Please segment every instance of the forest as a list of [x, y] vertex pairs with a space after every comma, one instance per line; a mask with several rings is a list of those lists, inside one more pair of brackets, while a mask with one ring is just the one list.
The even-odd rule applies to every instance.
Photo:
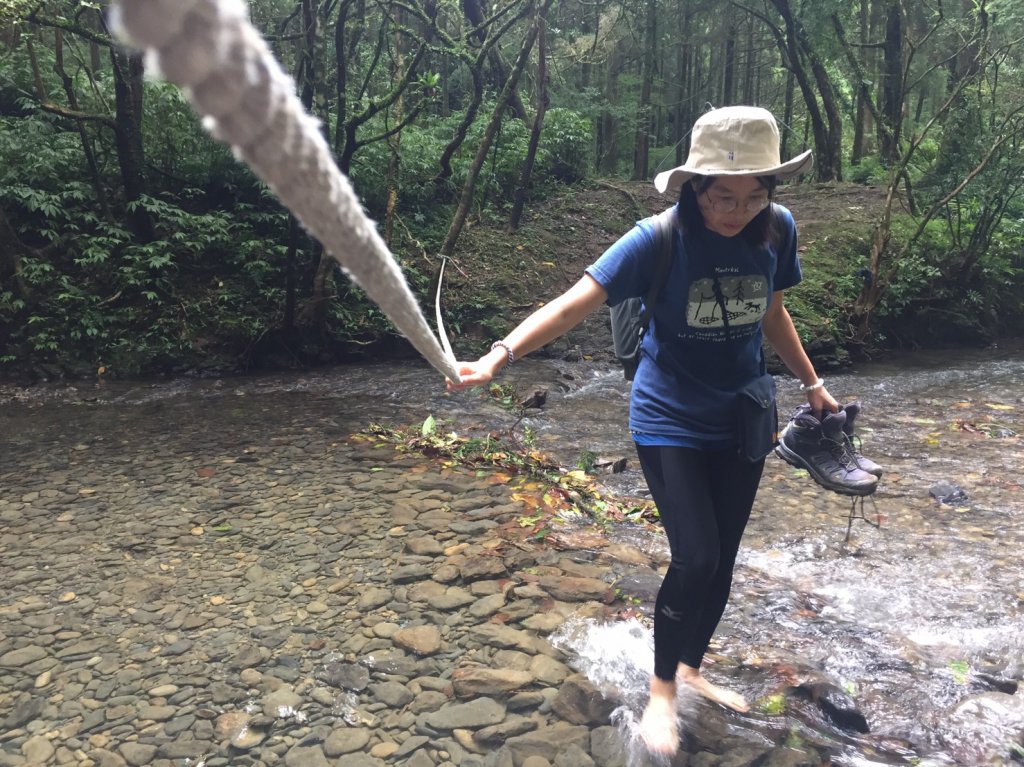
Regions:
[[[491, 275], [507, 289], [523, 255], [555, 262], [566, 254], [523, 235], [584, 189], [630, 189], [686, 159], [688, 127], [709, 106], [756, 104], [774, 111], [782, 129], [783, 159], [813, 148], [815, 169], [786, 191], [797, 196], [848, 187], [871, 188], [875, 202], [859, 231], [808, 248], [808, 266], [842, 263], [841, 279], [819, 281], [815, 322], [854, 357], [892, 346], [896, 327], [932, 328], [913, 343], [986, 343], [1024, 328], [1024, 5], [1015, 0], [252, 0], [246, 11], [284, 68], [425, 307], [443, 256], [455, 260], [446, 312], [454, 329], [500, 334], [510, 321], [508, 309], [546, 296], [479, 290]], [[122, 45], [112, 33], [107, 0], [0, 0], [0, 369], [38, 377], [236, 371], [272, 365], [306, 365], [402, 351], [392, 326], [259, 180], [206, 132], [177, 87], [161, 81], [142, 55]], [[605, 226], [613, 240], [636, 217], [626, 209]]]

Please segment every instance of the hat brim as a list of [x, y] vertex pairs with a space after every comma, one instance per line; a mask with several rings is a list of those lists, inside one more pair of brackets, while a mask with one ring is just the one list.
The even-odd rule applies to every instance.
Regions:
[[684, 165], [658, 174], [654, 180], [654, 184], [659, 193], [677, 192], [687, 180], [696, 175], [707, 176], [775, 176], [781, 180], [806, 172], [813, 166], [812, 150], [807, 150], [789, 161], [778, 166], [769, 168], [738, 170], [734, 169], [722, 170], [711, 168], [697, 168]]

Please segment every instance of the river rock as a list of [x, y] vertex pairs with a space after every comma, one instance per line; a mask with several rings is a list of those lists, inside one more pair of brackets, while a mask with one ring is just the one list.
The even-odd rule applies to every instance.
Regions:
[[273, 718], [282, 718], [299, 709], [302, 704], [302, 698], [298, 695], [289, 687], [285, 686], [271, 693], [264, 698], [263, 703], [263, 712], [265, 716]]
[[484, 624], [472, 628], [469, 632], [473, 639], [479, 643], [502, 649], [517, 649], [532, 653], [536, 651], [537, 643], [535, 637], [527, 632], [515, 629], [508, 626], [493, 624]]
[[626, 754], [622, 737], [617, 727], [611, 726], [601, 726], [594, 729], [591, 734], [590, 753], [598, 767], [627, 767]]
[[319, 746], [311, 746], [307, 747], [297, 746], [288, 751], [285, 757], [285, 763], [286, 767], [330, 767], [332, 766]]
[[458, 728], [465, 729], [474, 729], [497, 724], [503, 720], [506, 712], [504, 707], [491, 698], [481, 698], [471, 702], [448, 705], [435, 712], [421, 716], [423, 723], [434, 730], [450, 731]]
[[20, 696], [15, 703], [9, 715], [0, 724], [0, 732], [5, 732], [19, 728], [38, 717], [45, 705], [45, 699], [41, 697], [33, 697], [26, 693]]
[[359, 692], [365, 689], [369, 683], [370, 675], [368, 670], [362, 665], [348, 663], [334, 662], [326, 664], [319, 676], [325, 683], [337, 688]]
[[392, 591], [381, 587], [372, 587], [362, 592], [357, 603], [357, 608], [362, 612], [369, 612], [389, 603], [392, 599]]
[[962, 505], [968, 502], [969, 499], [966, 492], [959, 486], [951, 482], [943, 480], [935, 483], [928, 489], [933, 498], [941, 503], [949, 505]]
[[323, 753], [330, 758], [335, 758], [364, 749], [370, 740], [370, 731], [365, 728], [342, 727], [333, 730], [323, 744]]
[[443, 552], [443, 547], [435, 538], [423, 536], [410, 538], [406, 541], [405, 545], [406, 551], [414, 555], [435, 557], [440, 556]]
[[552, 703], [552, 708], [559, 716], [573, 724], [602, 725], [607, 724], [611, 713], [618, 704], [605, 698], [586, 677], [576, 675], [565, 680], [560, 687]]
[[396, 646], [420, 656], [426, 656], [431, 655], [439, 651], [441, 647], [441, 638], [440, 631], [434, 626], [420, 626], [401, 630], [394, 633], [392, 639]]
[[415, 698], [415, 695], [403, 684], [396, 682], [386, 682], [370, 686], [369, 691], [373, 697], [393, 709], [401, 709]]
[[490, 696], [512, 692], [533, 683], [533, 675], [527, 671], [510, 669], [494, 669], [478, 667], [461, 667], [454, 671], [452, 677], [452, 685], [457, 697], [462, 698], [474, 698], [480, 696]]
[[943, 730], [950, 753], [962, 764], [995, 764], [1009, 759], [1010, 743], [1014, 742], [1024, 745], [1024, 696], [993, 692], [986, 692], [963, 699], [951, 709]]
[[157, 747], [153, 745], [134, 742], [129, 742], [119, 746], [118, 751], [124, 759], [126, 763], [132, 767], [143, 767], [152, 763], [157, 751]]
[[508, 571], [502, 559], [498, 557], [481, 556], [470, 559], [459, 567], [461, 579], [467, 583], [478, 580], [495, 579], [506, 576]]
[[540, 586], [554, 598], [563, 601], [575, 602], [582, 601], [592, 601], [611, 602], [614, 597], [614, 592], [611, 585], [601, 580], [591, 578], [567, 576], [548, 576], [540, 578]]
[[537, 755], [532, 755], [525, 758], [522, 764], [522, 767], [552, 767], [551, 763], [547, 758]]
[[34, 645], [30, 645], [18, 649], [7, 652], [0, 657], [0, 666], [11, 668], [21, 668], [41, 659], [47, 657], [48, 653], [44, 648]]
[[251, 716], [244, 712], [228, 712], [218, 717], [215, 723], [215, 732], [218, 739], [228, 741], [232, 747], [244, 750], [252, 748], [262, 742], [267, 736], [267, 731], [253, 725]]
[[529, 756], [541, 756], [549, 761], [555, 759], [558, 753], [574, 744], [585, 752], [589, 752], [590, 738], [590, 729], [580, 726], [555, 726], [541, 728], [529, 733], [509, 738], [504, 745], [512, 755], [515, 764], [522, 764]]
[[501, 745], [509, 738], [535, 730], [538, 726], [538, 721], [526, 717], [518, 716], [509, 718], [499, 724], [483, 728], [472, 733], [472, 738], [475, 743], [483, 746], [492, 747]]
[[862, 733], [866, 733], [870, 731], [867, 721], [854, 700], [844, 691], [834, 685], [824, 682], [802, 684], [797, 688], [800, 693], [810, 698], [827, 717], [838, 726], [844, 729]]
[[42, 735], [38, 735], [30, 738], [23, 744], [21, 750], [30, 764], [44, 764], [50, 760], [55, 754], [55, 749], [51, 741]]

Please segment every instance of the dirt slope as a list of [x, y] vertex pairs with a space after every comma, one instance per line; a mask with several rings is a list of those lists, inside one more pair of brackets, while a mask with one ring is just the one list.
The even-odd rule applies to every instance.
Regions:
[[[509, 235], [500, 220], [479, 221], [463, 235], [456, 261], [460, 273], [452, 271], [446, 291], [449, 301], [466, 306], [480, 305], [479, 313], [460, 332], [465, 353], [479, 350], [479, 343], [506, 331], [539, 304], [556, 296], [580, 278], [584, 269], [640, 218], [658, 212], [673, 201], [658, 193], [650, 183], [615, 181], [589, 181], [569, 188], [529, 207], [520, 230]], [[884, 200], [884, 189], [854, 185], [807, 184], [779, 189], [777, 200], [795, 213], [803, 247], [839, 228], [862, 230], [866, 239]], [[610, 356], [611, 341], [606, 312], [598, 312], [548, 351], [556, 355]]]

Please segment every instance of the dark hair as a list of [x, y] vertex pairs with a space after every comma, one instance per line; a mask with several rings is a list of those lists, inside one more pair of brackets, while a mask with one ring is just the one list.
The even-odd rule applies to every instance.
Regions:
[[[719, 177], [696, 175], [682, 184], [679, 199], [680, 217], [685, 234], [699, 235], [705, 232], [704, 218], [699, 206], [697, 197], [708, 190]], [[750, 221], [740, 234], [749, 244], [756, 247], [764, 246], [777, 238], [775, 219], [770, 204]], [[760, 176], [756, 179], [769, 192], [769, 199], [773, 198], [778, 181], [777, 176]], [[698, 189], [694, 190], [694, 181]]]

